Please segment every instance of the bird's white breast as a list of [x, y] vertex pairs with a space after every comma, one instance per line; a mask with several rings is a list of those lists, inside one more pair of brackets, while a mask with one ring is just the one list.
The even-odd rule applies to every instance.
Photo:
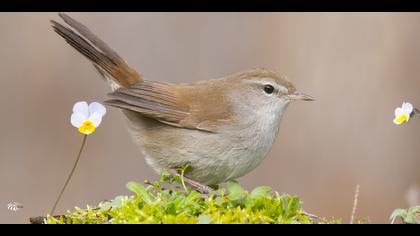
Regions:
[[273, 110], [259, 110], [248, 113], [247, 126], [233, 133], [232, 135], [238, 137], [231, 140], [237, 140], [237, 142], [232, 144], [232, 156], [226, 155], [230, 164], [226, 171], [231, 174], [226, 179], [233, 179], [244, 175], [256, 168], [267, 155], [277, 136], [280, 122], [285, 106], [273, 106]]
[[189, 163], [191, 167], [191, 171], [187, 176], [201, 183], [210, 185], [222, 183], [243, 176], [258, 166], [267, 155], [278, 133], [279, 125], [284, 109], [287, 105], [282, 106], [267, 106], [273, 109], [260, 109], [256, 111], [245, 107], [238, 106], [237, 114], [241, 117], [240, 122], [228, 127], [223, 131], [214, 133], [197, 130], [178, 128], [145, 118], [137, 113], [131, 112], [125, 112], [130, 121], [131, 125], [130, 130], [134, 139], [142, 148], [146, 157], [147, 162], [158, 172], [179, 166], [185, 163]]

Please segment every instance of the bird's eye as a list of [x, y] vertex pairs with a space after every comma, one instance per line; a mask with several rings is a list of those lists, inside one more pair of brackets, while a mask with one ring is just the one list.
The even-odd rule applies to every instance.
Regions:
[[265, 85], [264, 88], [265, 93], [270, 94], [272, 94], [274, 91], [274, 87], [271, 85]]

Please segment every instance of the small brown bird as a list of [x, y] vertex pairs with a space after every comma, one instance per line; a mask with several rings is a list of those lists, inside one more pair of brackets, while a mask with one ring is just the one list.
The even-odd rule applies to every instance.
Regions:
[[286, 107], [293, 100], [312, 101], [312, 97], [297, 92], [294, 86], [284, 78], [269, 70], [260, 68], [254, 69], [217, 79], [205, 80], [187, 84], [175, 84], [146, 80], [126, 63], [120, 56], [86, 27], [65, 14], [58, 14], [71, 28], [65, 26], [52, 20], [52, 28], [74, 48], [90, 60], [102, 76], [110, 85], [113, 92], [109, 94], [110, 98], [104, 104], [120, 108], [128, 119], [129, 130], [134, 140], [142, 149], [149, 165], [158, 172], [166, 170], [176, 174], [174, 170], [187, 164], [190, 166], [185, 174], [189, 183], [205, 193], [212, 190], [205, 185], [216, 185], [243, 176], [258, 166], [268, 153], [278, 133], [280, 120]]

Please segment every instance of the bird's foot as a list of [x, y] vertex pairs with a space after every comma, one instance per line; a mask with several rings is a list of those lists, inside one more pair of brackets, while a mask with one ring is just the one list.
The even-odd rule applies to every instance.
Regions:
[[176, 176], [182, 178], [183, 180], [184, 181], [190, 185], [198, 191], [203, 194], [213, 194], [218, 195], [218, 193], [212, 188], [206, 185], [200, 183], [191, 179], [180, 174], [175, 170], [170, 170], [169, 172], [174, 176]]

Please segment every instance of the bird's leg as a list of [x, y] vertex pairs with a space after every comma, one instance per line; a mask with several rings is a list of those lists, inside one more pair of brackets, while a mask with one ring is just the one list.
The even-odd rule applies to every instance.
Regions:
[[203, 194], [213, 194], [217, 195], [217, 193], [215, 190], [208, 186], [200, 183], [182, 175], [177, 172], [177, 171], [173, 169], [169, 171], [173, 176], [177, 176], [178, 177], [183, 178], [184, 181], [190, 185]]

